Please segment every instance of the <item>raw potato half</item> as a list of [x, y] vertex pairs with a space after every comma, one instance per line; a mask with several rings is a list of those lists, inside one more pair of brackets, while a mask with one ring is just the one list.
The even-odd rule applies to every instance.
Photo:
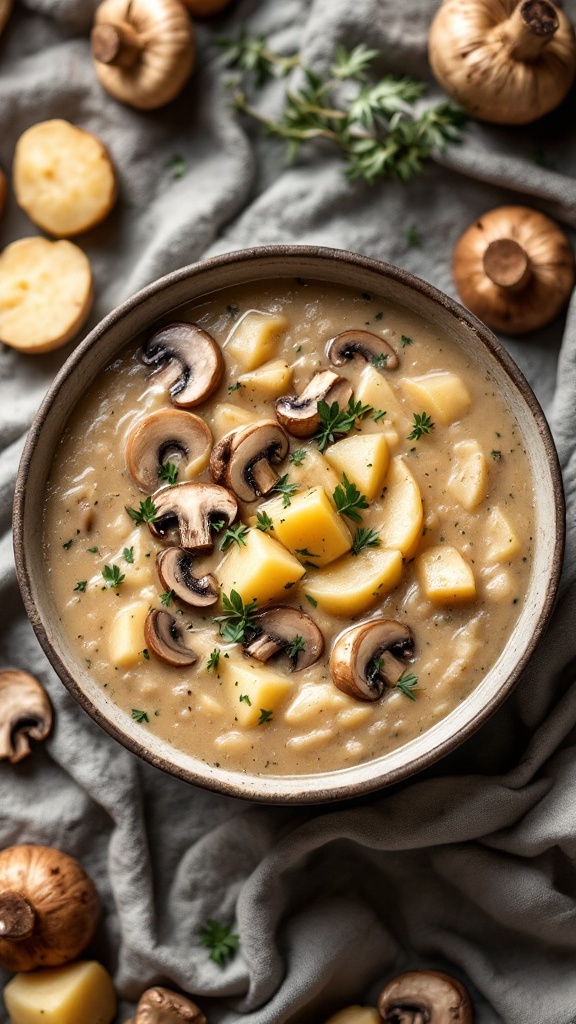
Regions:
[[0, 341], [22, 351], [32, 353], [46, 352], [64, 345], [77, 334], [89, 314], [93, 298], [91, 269], [87, 257], [75, 244], [64, 240], [55, 242], [39, 237], [16, 240], [0, 254]]
[[14, 186], [17, 201], [36, 225], [56, 237], [70, 237], [87, 231], [102, 221], [113, 207], [117, 193], [114, 169], [106, 148], [96, 136], [61, 119], [55, 119], [36, 124], [23, 133], [16, 146], [13, 172]]

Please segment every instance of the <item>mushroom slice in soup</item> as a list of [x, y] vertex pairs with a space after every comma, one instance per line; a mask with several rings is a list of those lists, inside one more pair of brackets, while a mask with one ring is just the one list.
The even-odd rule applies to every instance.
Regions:
[[333, 365], [340, 366], [352, 360], [359, 362], [366, 362], [390, 370], [396, 369], [399, 364], [397, 353], [386, 340], [369, 331], [352, 329], [340, 333], [329, 341], [326, 350], [327, 356]]
[[152, 651], [159, 658], [171, 666], [186, 666], [194, 664], [198, 659], [197, 654], [186, 645], [182, 629], [177, 624], [175, 617], [163, 609], [154, 609], [149, 612], [145, 621], [144, 632], [147, 649]]
[[351, 627], [343, 632], [334, 645], [330, 659], [330, 669], [335, 686], [358, 700], [373, 701], [381, 699], [386, 687], [394, 687], [401, 678], [414, 649], [414, 638], [410, 629], [398, 621], [382, 618], [376, 618]]
[[323, 401], [329, 404], [337, 403], [341, 407], [346, 406], [352, 396], [353, 390], [349, 381], [328, 370], [315, 374], [300, 396], [284, 396], [278, 399], [275, 404], [277, 418], [284, 428], [291, 434], [298, 437], [308, 437], [316, 433], [320, 425], [320, 417], [318, 411], [318, 402]]
[[220, 589], [216, 580], [212, 574], [207, 574], [201, 577], [196, 577], [192, 572], [193, 558], [191, 553], [178, 547], [169, 547], [158, 553], [157, 558], [157, 569], [159, 578], [167, 593], [172, 591], [178, 599], [194, 607], [207, 607], [213, 605], [218, 600]]
[[142, 490], [149, 493], [157, 487], [161, 468], [168, 462], [175, 459], [178, 468], [181, 462], [186, 468], [207, 458], [212, 445], [212, 435], [210, 430], [201, 418], [192, 413], [177, 409], [161, 409], [138, 421], [129, 433], [126, 444], [126, 458], [128, 470], [135, 481]]
[[283, 605], [279, 605], [268, 609], [255, 617], [250, 639], [244, 645], [245, 653], [259, 661], [265, 662], [284, 651], [288, 656], [291, 671], [300, 671], [315, 663], [321, 656], [324, 650], [324, 641], [322, 633], [311, 617], [295, 608]]
[[224, 371], [224, 360], [218, 344], [208, 333], [194, 324], [184, 323], [174, 323], [156, 332], [143, 347], [142, 358], [144, 364], [153, 368], [157, 380], [166, 386], [174, 405], [185, 408], [197, 406], [210, 397], [220, 384]]
[[217, 524], [219, 528], [230, 525], [236, 517], [238, 509], [236, 499], [226, 488], [217, 485], [206, 483], [189, 482], [163, 488], [153, 494], [152, 499], [157, 517], [148, 525], [153, 535], [162, 538], [176, 525], [178, 530], [180, 547], [198, 553], [211, 551], [214, 544], [211, 531]]
[[239, 428], [225, 435], [213, 449], [210, 460], [210, 472], [215, 482], [230, 488], [238, 498], [244, 501], [253, 501], [257, 497], [269, 493], [278, 481], [278, 475], [270, 463], [281, 463], [286, 457], [289, 450], [289, 441], [285, 432], [276, 420], [264, 419]]

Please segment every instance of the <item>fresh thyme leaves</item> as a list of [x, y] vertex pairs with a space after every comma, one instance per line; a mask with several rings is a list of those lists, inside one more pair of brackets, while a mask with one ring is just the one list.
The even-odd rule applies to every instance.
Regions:
[[420, 247], [422, 243], [421, 237], [415, 224], [412, 224], [407, 228], [405, 236], [407, 242], [410, 247]]
[[248, 706], [252, 706], [252, 702], [248, 694], [244, 694], [239, 696], [239, 701], [241, 702], [245, 702]]
[[187, 173], [187, 163], [181, 155], [175, 154], [168, 162], [166, 166], [171, 172], [172, 178], [176, 180], [181, 178]]
[[235, 956], [240, 944], [239, 936], [232, 933], [232, 926], [223, 925], [213, 919], [209, 919], [199, 928], [200, 941], [203, 946], [208, 949], [210, 959], [222, 967]]
[[234, 87], [234, 107], [262, 123], [270, 134], [287, 141], [289, 159], [295, 159], [304, 143], [321, 138], [329, 140], [339, 148], [346, 162], [346, 175], [352, 179], [362, 178], [371, 185], [378, 177], [385, 176], [407, 181], [423, 170], [423, 166], [434, 150], [443, 151], [448, 145], [460, 142], [462, 128], [468, 118], [462, 111], [448, 102], [442, 102], [416, 115], [412, 107], [425, 93], [425, 84], [408, 77], [397, 78], [389, 74], [377, 82], [368, 83], [367, 78], [379, 53], [361, 44], [349, 52], [342, 45], [336, 48], [332, 65], [324, 75], [302, 66], [303, 83], [298, 89], [286, 91], [283, 111], [278, 119], [270, 118], [251, 104], [243, 87], [243, 79], [253, 75], [255, 88], [259, 88], [270, 78], [283, 76], [301, 62], [298, 54], [287, 57], [271, 52], [263, 36], [255, 38], [243, 34], [235, 40], [225, 39], [219, 42], [227, 51], [227, 64], [237, 71]]
[[374, 410], [372, 414], [372, 419], [373, 417], [374, 422], [379, 422], [386, 414], [386, 410]]
[[232, 589], [229, 597], [223, 593], [222, 597], [223, 615], [215, 618], [214, 621], [219, 623], [220, 636], [232, 643], [239, 643], [244, 640], [246, 632], [254, 623], [256, 602], [253, 601], [245, 605], [237, 591]]
[[147, 712], [143, 710], [131, 709], [132, 717], [137, 723], [149, 722], [149, 718]]
[[491, 453], [491, 457], [495, 460], [499, 460], [501, 457], [501, 451], [499, 450], [492, 450]]
[[295, 553], [304, 557], [315, 558], [319, 558], [320, 556], [314, 553], [310, 552], [306, 547], [302, 549], [294, 549]]
[[435, 425], [432, 421], [430, 416], [425, 411], [420, 414], [416, 413], [413, 414], [413, 427], [412, 432], [408, 435], [407, 439], [412, 440], [418, 440], [424, 435], [430, 434]]
[[87, 580], [83, 580], [77, 582], [74, 588], [75, 593], [77, 591], [83, 593], [86, 591], [87, 584]]
[[172, 462], [167, 462], [159, 466], [158, 471], [158, 476], [159, 478], [167, 481], [170, 485], [174, 485], [177, 481], [178, 475], [178, 465]]
[[134, 548], [132, 547], [130, 548], [124, 548], [123, 553], [124, 560], [129, 564], [134, 564]]
[[89, 553], [97, 553], [99, 552], [99, 548], [96, 546], [94, 546], [87, 549]]
[[401, 344], [403, 348], [412, 344], [413, 344], [413, 339], [410, 337], [403, 334], [401, 337]]
[[298, 489], [298, 484], [288, 483], [288, 473], [279, 478], [277, 482], [272, 489], [270, 493], [281, 493], [283, 496], [283, 507], [286, 508], [290, 506], [291, 502], [291, 497]]
[[75, 540], [71, 539], [70, 540], [66, 542], [62, 545], [65, 550], [70, 550]]
[[211, 525], [214, 532], [218, 533], [222, 530], [226, 523], [226, 520], [222, 519], [218, 519], [213, 521], [212, 521]]
[[141, 525], [145, 523], [150, 523], [156, 521], [157, 517], [157, 510], [151, 497], [147, 497], [145, 500], [140, 502], [140, 506], [138, 510], [129, 507], [125, 507], [126, 512], [136, 525]]
[[219, 648], [214, 648], [210, 654], [207, 661], [207, 671], [217, 670], [219, 662], [220, 654], [221, 653]]
[[306, 599], [313, 608], [316, 608], [318, 603], [315, 598], [308, 594], [304, 595]]
[[352, 554], [357, 555], [366, 548], [374, 548], [380, 546], [380, 541], [377, 530], [361, 527], [356, 532], [352, 547]]
[[302, 636], [296, 635], [288, 647], [287, 646], [286, 652], [289, 658], [292, 659], [296, 658], [297, 654], [305, 650], [305, 642]]
[[232, 320], [236, 318], [240, 310], [238, 306], [231, 305], [227, 305], [226, 310]]
[[169, 607], [173, 600], [175, 596], [174, 591], [171, 589], [160, 595], [161, 604], [165, 607]]
[[368, 508], [368, 502], [365, 495], [361, 494], [354, 484], [349, 481], [345, 473], [342, 473], [341, 483], [336, 488], [333, 494], [333, 499], [336, 505], [337, 510], [341, 515], [345, 515], [349, 518], [356, 522], [361, 522], [362, 516], [359, 510]]
[[350, 397], [347, 407], [342, 410], [336, 401], [330, 405], [324, 401], [319, 401], [317, 407], [321, 423], [319, 431], [315, 436], [320, 451], [322, 451], [338, 437], [346, 434], [353, 430], [357, 419], [361, 419], [372, 412], [372, 407], [363, 405], [360, 401], [355, 401]]
[[102, 571], [102, 576], [105, 582], [105, 588], [113, 588], [120, 585], [125, 580], [125, 575], [121, 573], [119, 566], [114, 564], [111, 566], [105, 565]]
[[273, 711], [271, 710], [260, 709], [260, 716], [258, 720], [257, 724], [260, 725], [267, 723], [271, 721], [273, 716]]
[[414, 701], [416, 700], [414, 689], [417, 687], [418, 680], [416, 676], [412, 674], [407, 675], [403, 675], [398, 681], [396, 685], [405, 696]]
[[296, 466], [300, 466], [304, 460], [307, 454], [306, 449], [298, 449], [289, 454], [289, 461], [293, 463]]
[[241, 523], [239, 523], [227, 529], [222, 536], [220, 547], [222, 551], [226, 551], [234, 542], [239, 546], [246, 546], [246, 537], [249, 532], [249, 528]]
[[257, 529], [263, 532], [274, 529], [273, 521], [269, 515], [265, 512], [258, 512], [256, 517], [257, 519]]
[[377, 353], [372, 358], [372, 364], [377, 368], [381, 368], [385, 366], [389, 357], [383, 353]]
[[237, 382], [228, 386], [228, 393], [230, 394], [240, 389], [244, 386], [240, 381], [237, 381]]

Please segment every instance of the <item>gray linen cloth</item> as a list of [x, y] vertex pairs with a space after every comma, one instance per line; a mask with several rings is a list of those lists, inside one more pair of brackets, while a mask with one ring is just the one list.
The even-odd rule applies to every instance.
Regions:
[[[496, 716], [457, 753], [403, 786], [352, 804], [299, 810], [250, 805], [202, 792], [163, 775], [125, 752], [79, 709], [47, 665], [21, 607], [11, 556], [10, 513], [15, 474], [26, 430], [66, 351], [39, 358], [0, 351], [0, 602], [2, 609], [1, 664], [27, 668], [45, 682], [57, 711], [55, 735], [16, 768], [0, 763], [0, 843], [50, 843], [79, 857], [98, 885], [107, 912], [90, 953], [108, 964], [123, 1002], [118, 1020], [124, 1021], [145, 985], [163, 980], [198, 996], [214, 1024], [320, 1021], [339, 1005], [374, 996], [383, 980], [406, 968], [429, 966], [452, 971], [472, 988], [479, 1024], [565, 1024], [576, 1021], [576, 675], [576, 550], [576, 307], [567, 321], [507, 346], [530, 380], [551, 420], [564, 471], [569, 513], [568, 544], [562, 591], [551, 626], [516, 691]], [[300, 49], [309, 66], [326, 67], [337, 41], [350, 47], [362, 41], [381, 50], [377, 71], [414, 74], [431, 82], [430, 97], [438, 96], [426, 62], [426, 35], [436, 0], [239, 0], [224, 17], [199, 27], [198, 70], [179, 100], [157, 113], [142, 114], [117, 104], [99, 88], [92, 70], [87, 39], [96, 0], [27, 0], [17, 8], [0, 44], [0, 163], [9, 170], [18, 135], [35, 121], [62, 116], [99, 134], [110, 148], [120, 177], [119, 205], [106, 223], [79, 240], [93, 262], [98, 292], [93, 322], [153, 278], [205, 256], [260, 243], [305, 242], [349, 248], [397, 263], [453, 295], [449, 256], [456, 238], [477, 214], [502, 203], [528, 202], [576, 229], [574, 96], [543, 123], [523, 130], [470, 124], [463, 147], [453, 149], [409, 186], [384, 180], [371, 187], [344, 179], [340, 158], [330, 147], [312, 147], [291, 167], [284, 166], [283, 147], [239, 123], [231, 112], [215, 36], [244, 26], [287, 53]], [[224, 970], [212, 963], [198, 941], [197, 926], [208, 917], [235, 922], [242, 951]], [[37, 232], [12, 199], [0, 228], [0, 244]], [[277, 109], [284, 84], [271, 83], [258, 100], [270, 111]], [[185, 176], [175, 181], [168, 165], [176, 153], [188, 163]], [[410, 248], [405, 232], [415, 223], [422, 245]]]

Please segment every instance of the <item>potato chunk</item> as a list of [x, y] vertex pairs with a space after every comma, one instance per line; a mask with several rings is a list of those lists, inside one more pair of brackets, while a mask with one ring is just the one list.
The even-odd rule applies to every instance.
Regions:
[[255, 664], [235, 662], [231, 660], [224, 669], [227, 696], [235, 717], [241, 727], [250, 727], [258, 725], [263, 712], [272, 712], [272, 716], [267, 715], [261, 725], [262, 729], [266, 727], [267, 721], [271, 721], [278, 706], [287, 696], [293, 687], [292, 679], [273, 670]]
[[226, 353], [231, 356], [247, 371], [253, 370], [260, 366], [275, 355], [278, 342], [283, 333], [287, 330], [289, 323], [286, 317], [255, 311], [250, 311], [239, 321], [230, 339], [225, 348]]
[[271, 399], [284, 395], [291, 385], [293, 370], [284, 359], [275, 359], [265, 363], [257, 369], [241, 375], [239, 381], [248, 392], [254, 392], [265, 399]]
[[214, 408], [212, 416], [212, 430], [215, 440], [219, 440], [223, 435], [240, 426], [243, 426], [253, 421], [254, 417], [251, 413], [241, 408], [229, 403], [219, 403]]
[[368, 609], [395, 587], [400, 580], [402, 571], [402, 556], [400, 550], [389, 550], [384, 548], [366, 549], [356, 556], [350, 555], [342, 558], [328, 568], [312, 573], [304, 585], [304, 592], [314, 599], [321, 608], [336, 615], [354, 616]]
[[423, 521], [423, 511], [422, 498], [418, 484], [402, 457], [396, 457], [391, 462], [385, 482], [386, 490], [382, 504], [382, 511], [376, 527], [378, 531], [382, 545], [388, 548], [400, 550], [405, 557], [412, 557], [420, 541]]
[[412, 378], [403, 378], [399, 383], [407, 397], [415, 404], [415, 413], [424, 411], [431, 416], [433, 421], [444, 425], [448, 425], [461, 419], [469, 411], [471, 404], [471, 397], [463, 380], [457, 375], [449, 371], [445, 371]]
[[487, 564], [492, 564], [511, 561], [520, 551], [522, 546], [517, 535], [511, 526], [507, 518], [497, 505], [489, 514], [486, 526], [486, 537], [487, 545], [485, 560]]
[[382, 433], [370, 433], [351, 436], [335, 443], [326, 450], [325, 457], [338, 473], [340, 478], [344, 472], [348, 478], [370, 502], [378, 495], [384, 483], [390, 461], [388, 445]]
[[486, 496], [488, 487], [488, 471], [487, 462], [479, 442], [475, 438], [458, 443], [454, 448], [455, 465], [448, 482], [448, 489], [460, 506], [467, 511], [473, 511]]
[[3, 991], [4, 1001], [10, 1017], [11, 1024], [100, 1024], [110, 1024], [116, 1014], [116, 997], [110, 976], [99, 963], [92, 961], [83, 961], [56, 968], [38, 970], [32, 973], [18, 974], [6, 986]]
[[393, 388], [384, 375], [371, 365], [367, 365], [361, 373], [359, 381], [354, 390], [354, 397], [364, 404], [372, 406], [376, 410], [382, 410], [386, 412], [387, 417], [395, 426], [407, 417]]
[[91, 309], [93, 298], [91, 267], [86, 256], [77, 246], [68, 241], [51, 242], [41, 237], [30, 237], [13, 242], [0, 254], [0, 341], [22, 351], [32, 353], [46, 352], [64, 345], [74, 338], [84, 323]]
[[346, 1008], [333, 1015], [325, 1024], [382, 1024], [382, 1018], [375, 1008], [354, 1005]]
[[323, 487], [318, 486], [301, 493], [294, 494], [288, 507], [284, 508], [282, 497], [265, 504], [263, 508], [273, 521], [274, 527], [274, 536], [290, 551], [302, 560], [320, 566], [324, 566], [335, 560], [350, 549], [352, 545], [352, 536], [346, 524], [328, 497]]
[[116, 182], [113, 166], [105, 146], [96, 136], [61, 119], [55, 119], [36, 124], [26, 130], [17, 142], [13, 167], [14, 187], [17, 201], [36, 225], [56, 237], [70, 237], [86, 231], [98, 224], [108, 215], [116, 199]]
[[237, 590], [245, 604], [254, 600], [261, 604], [275, 598], [286, 597], [286, 591], [301, 578], [305, 570], [298, 560], [279, 543], [267, 534], [257, 529], [251, 529], [245, 536], [245, 545], [234, 545], [219, 567], [216, 573], [223, 591], [228, 595], [232, 589]]
[[456, 548], [442, 544], [427, 550], [418, 557], [416, 564], [417, 576], [427, 598], [434, 603], [441, 605], [462, 603], [475, 599], [476, 591], [474, 576], [471, 568]]
[[301, 489], [310, 488], [320, 485], [331, 495], [339, 484], [339, 478], [323, 455], [316, 448], [303, 448], [305, 455], [299, 464], [291, 463], [289, 475], [290, 482], [297, 483]]
[[124, 668], [130, 667], [142, 660], [142, 652], [146, 645], [144, 635], [144, 623], [150, 607], [150, 602], [139, 600], [123, 606], [116, 614], [109, 629], [108, 636], [108, 644], [111, 661], [113, 665]]

